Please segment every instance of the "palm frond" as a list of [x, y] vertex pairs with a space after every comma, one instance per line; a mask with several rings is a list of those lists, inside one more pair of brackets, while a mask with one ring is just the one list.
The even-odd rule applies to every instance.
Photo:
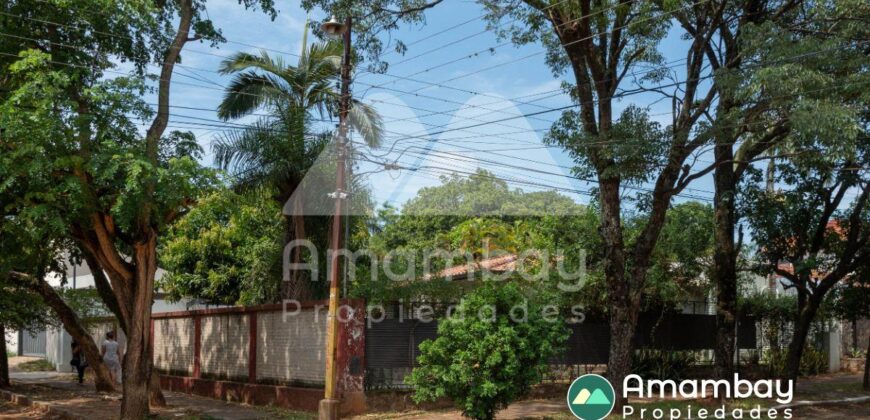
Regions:
[[380, 146], [383, 138], [383, 123], [380, 115], [373, 107], [358, 100], [353, 100], [348, 115], [349, 125], [361, 135], [368, 146], [375, 148]]
[[218, 117], [224, 120], [239, 118], [253, 112], [257, 109], [275, 101], [282, 96], [281, 88], [277, 85], [278, 81], [268, 75], [262, 75], [252, 72], [247, 72], [236, 75], [230, 83], [218, 108]]
[[306, 67], [310, 69], [316, 69], [320, 71], [326, 72], [333, 77], [338, 74], [341, 66], [341, 57], [343, 53], [343, 47], [341, 43], [336, 41], [329, 41], [325, 42], [318, 42], [313, 44], [309, 47], [304, 61], [300, 60], [297, 67]]
[[279, 74], [283, 72], [288, 67], [281, 57], [271, 57], [266, 50], [261, 50], [259, 55], [242, 52], [238, 52], [221, 62], [218, 69], [219, 73], [226, 75], [252, 69], [258, 69], [268, 73]]

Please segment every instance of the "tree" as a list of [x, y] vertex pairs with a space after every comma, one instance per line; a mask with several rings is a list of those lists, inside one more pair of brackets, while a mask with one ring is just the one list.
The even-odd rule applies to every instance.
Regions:
[[564, 232], [557, 224], [578, 216], [582, 218], [595, 217], [590, 208], [576, 203], [570, 198], [553, 191], [528, 192], [510, 188], [507, 183], [490, 172], [482, 169], [467, 177], [456, 175], [441, 178], [442, 185], [422, 189], [398, 211], [391, 207], [385, 207], [380, 213], [374, 227], [375, 234], [372, 239], [371, 248], [380, 253], [400, 247], [409, 247], [417, 250], [438, 247], [438, 237], [464, 222], [474, 218], [497, 219], [508, 222], [524, 220], [544, 220], [549, 214], [554, 220], [548, 224], [548, 233]]
[[675, 307], [689, 300], [696, 299], [700, 296], [706, 296], [711, 287], [707, 276], [711, 268], [714, 249], [714, 237], [712, 231], [714, 223], [714, 213], [711, 205], [693, 201], [689, 201], [675, 205], [669, 210], [665, 224], [653, 255], [653, 265], [650, 270], [645, 299], [652, 305], [658, 307]]
[[525, 296], [515, 283], [497, 284], [489, 282], [465, 297], [458, 308], [457, 315], [438, 322], [438, 338], [421, 343], [418, 359], [419, 367], [415, 368], [406, 381], [415, 388], [414, 401], [434, 400], [446, 397], [452, 399], [465, 416], [475, 419], [493, 419], [497, 411], [524, 395], [538, 382], [551, 357], [557, 355], [568, 334], [561, 316], [543, 313], [542, 296]]
[[[531, 0], [482, 0], [494, 28], [517, 44], [540, 42], [547, 50], [547, 61], [556, 77], [569, 72], [571, 81], [562, 83], [578, 108], [563, 112], [562, 116], [552, 127], [545, 141], [564, 147], [575, 159], [577, 176], [597, 183], [597, 205], [600, 212], [600, 232], [603, 248], [603, 271], [606, 284], [611, 333], [608, 374], [619, 397], [623, 380], [630, 370], [633, 336], [649, 271], [653, 264], [653, 255], [673, 197], [683, 191], [691, 181], [708, 173], [710, 168], [692, 174], [690, 157], [710, 140], [696, 130], [715, 102], [716, 91], [705, 84], [708, 41], [715, 35], [723, 17], [717, 4], [686, 2], [645, 2], [633, 1], [596, 3], [588, 0], [568, 3]], [[684, 78], [672, 84], [649, 86], [669, 77], [656, 46], [667, 32], [673, 14], [684, 13], [696, 24], [684, 35], [687, 44]], [[624, 85], [631, 73], [638, 91], [657, 92], [673, 103], [672, 124], [666, 128], [651, 119], [645, 109], [630, 105], [619, 114], [614, 107], [615, 99], [626, 94]], [[624, 225], [625, 205], [633, 199], [623, 197], [623, 189], [645, 185], [653, 185], [635, 201], [644, 220], [637, 235], [628, 235]], [[632, 71], [640, 65], [652, 65], [653, 70], [638, 78]], [[507, 18], [514, 22], [499, 26]], [[617, 407], [625, 403], [620, 397]]]
[[[389, 64], [382, 60], [382, 56], [387, 48], [403, 54], [407, 51], [407, 45], [397, 38], [394, 45], [384, 45], [380, 36], [399, 28], [399, 23], [414, 24], [425, 22], [424, 12], [442, 3], [445, 0], [374, 0], [363, 2], [355, 0], [302, 0], [301, 7], [310, 12], [315, 9], [319, 9], [339, 18], [351, 17], [353, 19], [354, 49], [365, 56], [359, 58], [361, 62], [364, 57], [368, 62], [367, 70], [377, 72], [383, 72], [387, 70]], [[315, 27], [315, 34], [320, 37], [325, 36], [319, 28]]]
[[[182, 213], [204, 185], [212, 182], [210, 171], [205, 171], [189, 156], [174, 156], [164, 161], [169, 108], [171, 77], [185, 44], [199, 40], [219, 42], [223, 39], [205, 15], [203, 0], [180, 0], [176, 2], [114, 2], [97, 16], [84, 16], [89, 3], [18, 1], [5, 8], [28, 19], [4, 19], [10, 30], [24, 35], [10, 47], [23, 53], [17, 62], [4, 64], [17, 79], [3, 98], [2, 123], [9, 137], [4, 155], [16, 163], [4, 169], [2, 185], [19, 184], [28, 199], [19, 201], [19, 217], [47, 222], [45, 226], [62, 229], [78, 246], [96, 273], [106, 273], [103, 297], [115, 297], [107, 306], [118, 311], [117, 315], [128, 340], [124, 368], [121, 418], [144, 419], [149, 413], [149, 383], [153, 404], [163, 403], [156, 377], [151, 375], [150, 324], [158, 238], [165, 226]], [[145, 90], [143, 80], [135, 77], [103, 80], [103, 71], [125, 61], [133, 62], [135, 76], [144, 74], [147, 63], [159, 64], [160, 70], [156, 83], [157, 103], [155, 111], [136, 98]], [[271, 0], [245, 0], [240, 3], [246, 7], [260, 6], [275, 17]], [[133, 117], [152, 121], [143, 137], [139, 135]], [[46, 34], [35, 40], [32, 34]]]
[[217, 304], [234, 305], [251, 305], [280, 301], [281, 263], [282, 246], [279, 240], [281, 229], [280, 208], [263, 193], [239, 194], [223, 189], [196, 200], [198, 204], [169, 228], [159, 249], [160, 265], [168, 273], [158, 281], [158, 285], [170, 299], [193, 298]]
[[[309, 171], [324, 151], [329, 137], [329, 133], [313, 134], [311, 117], [329, 118], [337, 113], [340, 94], [336, 87], [341, 59], [342, 44], [335, 42], [320, 42], [307, 46], [307, 27], [306, 23], [302, 52], [296, 66], [289, 65], [280, 58], [274, 58], [264, 51], [257, 55], [238, 53], [223, 62], [220, 69], [221, 73], [235, 75], [218, 109], [218, 116], [225, 120], [243, 117], [261, 109], [269, 111], [253, 127], [228, 133], [220, 137], [214, 146], [217, 164], [238, 176], [236, 183], [241, 189], [264, 188], [275, 189], [274, 200], [283, 207], [293, 198], [291, 215], [285, 215], [284, 243], [306, 239], [305, 199], [308, 195], [300, 187]], [[369, 146], [379, 146], [383, 131], [380, 117], [372, 107], [354, 99], [348, 114], [350, 127], [358, 131]], [[304, 299], [312, 297], [301, 271], [293, 271], [283, 294], [284, 298]], [[302, 247], [295, 247], [291, 258], [295, 264], [303, 261]], [[326, 223], [322, 218], [315, 222]]]
[[[70, 242], [51, 228], [39, 228], [16, 215], [17, 187], [13, 184], [9, 190], [0, 191], [0, 202], [5, 203], [0, 212], [0, 285], [4, 290], [3, 301], [7, 300], [0, 315], [0, 321], [7, 327], [20, 330], [52, 324], [61, 324], [81, 346], [95, 373], [95, 386], [98, 391], [114, 391], [114, 383], [99, 354], [99, 349], [79, 316], [81, 306], [70, 304], [46, 279], [47, 272], [64, 273], [63, 255], [67, 253], [64, 247], [71, 246]], [[49, 319], [48, 308], [54, 313], [55, 317]], [[0, 157], [0, 165], [10, 164]]]
[[763, 270], [784, 278], [783, 286], [797, 291], [797, 304], [794, 311], [794, 327], [786, 363], [786, 374], [789, 379], [797, 379], [802, 354], [810, 326], [826, 296], [838, 283], [853, 278], [860, 269], [870, 263], [870, 179], [862, 169], [870, 163], [870, 145], [865, 131], [856, 142], [830, 142], [839, 146], [844, 143], [856, 145], [845, 157], [816, 140], [820, 137], [814, 136], [803, 140], [814, 142], [803, 146], [812, 152], [777, 166], [777, 182], [785, 189], [771, 193], [757, 186], [752, 187], [744, 209], [759, 244]]
[[[713, 151], [714, 162], [715, 230], [716, 244], [711, 275], [717, 294], [717, 328], [716, 365], [719, 378], [731, 378], [734, 371], [738, 286], [738, 267], [743, 235], [737, 228], [742, 215], [737, 208], [741, 195], [740, 185], [756, 163], [767, 159], [768, 189], [773, 189], [775, 162], [804, 152], [788, 133], [819, 121], [838, 122], [827, 126], [836, 132], [838, 126], [850, 124], [844, 116], [851, 104], [838, 95], [864, 88], [853, 83], [863, 67], [864, 47], [854, 41], [866, 38], [866, 25], [855, 24], [868, 12], [866, 3], [847, 0], [810, 3], [796, 1], [773, 1], [738, 3], [722, 2], [724, 14], [735, 16], [720, 27], [718, 36], [710, 40], [707, 54], [715, 76], [715, 87], [720, 96], [709, 128], [715, 144]], [[677, 20], [690, 32], [696, 23], [688, 16], [677, 14]]]

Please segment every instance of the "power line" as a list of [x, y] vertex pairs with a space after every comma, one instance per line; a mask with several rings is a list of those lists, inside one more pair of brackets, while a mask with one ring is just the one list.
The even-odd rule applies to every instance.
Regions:
[[[515, 170], [570, 179], [577, 180], [589, 183], [597, 183], [598, 181], [562, 173], [547, 171], [524, 166], [520, 166], [476, 157], [470, 157], [454, 153], [442, 151], [433, 151], [438, 154], [447, 155], [448, 159], [454, 160], [458, 159], [470, 163], [483, 163]], [[624, 185], [623, 188], [649, 192], [653, 191], [648, 188], [640, 187], [629, 185]], [[710, 200], [710, 197], [705, 197], [680, 193], [678, 195], [695, 199], [704, 200]], [[712, 191], [690, 188], [685, 189], [713, 195]], [[541, 164], [549, 166], [554, 166], [562, 168], [573, 169], [573, 168], [561, 165], [556, 165], [537, 161]], [[418, 152], [410, 152], [424, 157], [428, 157], [426, 154]], [[511, 156], [494, 153], [499, 156], [509, 157]]]
[[[434, 134], [439, 134], [444, 132], [456, 130], [464, 130], [470, 127], [468, 126], [465, 127], [455, 128], [436, 133]], [[802, 56], [806, 56], [818, 53], [825, 50], [802, 54], [797, 56], [789, 57], [790, 58], [798, 57]], [[480, 124], [476, 124], [475, 126], [490, 124], [496, 123], [492, 121], [487, 121]], [[209, 89], [217, 90], [218, 89], [202, 86], [196, 85], [192, 85], [192, 86], [204, 88]], [[625, 92], [617, 97], [627, 96], [633, 93], [631, 92]], [[56, 62], [54, 63], [76, 66], [76, 65], [68, 63], [62, 63]], [[562, 108], [552, 109], [555, 110], [559, 110], [567, 108], [562, 106]], [[520, 115], [520, 116], [529, 117], [530, 114]], [[121, 72], [115, 72], [113, 73], [126, 74]], [[80, 67], [89, 68], [86, 66], [78, 66]], [[4, 55], [14, 56], [15, 55], [9, 54]], [[110, 70], [105, 70], [108, 72], [113, 72]], [[205, 71], [209, 71], [210, 70], [201, 69]], [[552, 121], [546, 121], [552, 124]], [[403, 140], [404, 139], [400, 139], [396, 142]], [[184, 83], [182, 82], [175, 82], [178, 83]], [[683, 82], [676, 82], [679, 83], [685, 83]], [[36, 39], [30, 38], [28, 38], [34, 40]], [[839, 49], [844, 47], [839, 47]], [[572, 107], [576, 105], [571, 105]]]
[[[699, 1], [671, 10], [662, 13], [656, 16], [652, 16], [627, 23], [623, 26], [594, 34], [566, 43], [559, 45], [564, 48], [573, 45], [577, 43], [593, 39], [599, 36], [611, 33], [615, 31], [629, 28], [637, 24], [667, 16], [677, 11], [700, 5], [711, 0], [699, 0]], [[546, 53], [546, 51], [539, 51], [534, 53], [523, 56], [513, 60], [493, 65], [468, 73], [450, 78], [433, 84], [437, 86], [474, 75], [513, 63], [525, 60], [529, 58], [541, 55]], [[412, 91], [412, 93], [425, 89], [420, 87], [419, 89]], [[589, 16], [578, 18], [579, 19], [586, 18]], [[621, 5], [619, 2], [615, 6]], [[602, 84], [602, 81], [597, 82]]]
[[[429, 97], [424, 95], [414, 94], [421, 97], [427, 98], [460, 104], [460, 102], [452, 101], [434, 97]], [[633, 92], [629, 91], [618, 95], [614, 95], [614, 97], [621, 97], [628, 96], [635, 93], [640, 93], [643, 91], [639, 91]], [[176, 82], [176, 83], [189, 85], [191, 86], [209, 89], [217, 90], [218, 89], [198, 85], [181, 82]], [[553, 124], [554, 122], [548, 120], [526, 115], [520, 115], [530, 118], [543, 121], [549, 124]], [[484, 107], [465, 104], [461, 104], [464, 106], [484, 109], [488, 110], [490, 109]], [[658, 88], [672, 86], [684, 83], [688, 81], [688, 80], [674, 84], [672, 84], [665, 86], [659, 86], [655, 88]], [[696, 79], [701, 80], [712, 77], [712, 75], [702, 77]], [[409, 94], [409, 92], [394, 90], [402, 94]], [[214, 71], [206, 69], [200, 69], [200, 70], [213, 72], [218, 73]], [[33, 38], [27, 38], [35, 41], [41, 41]], [[362, 84], [372, 86], [363, 82], [356, 82]], [[501, 112], [501, 110], [490, 110], [494, 112]], [[537, 106], [545, 109], [549, 109], [536, 104], [535, 104]], [[126, 74], [121, 72], [115, 72], [113, 73]], [[110, 70], [104, 70], [108, 72], [113, 72]], [[184, 66], [180, 65], [176, 65], [183, 68]], [[498, 98], [502, 101], [505, 100], [502, 98]], [[518, 115], [511, 113], [504, 113], [509, 114]], [[238, 92], [241, 94], [245, 94], [246, 93]], [[812, 55], [810, 54], [802, 54], [805, 55]], [[78, 48], [73, 46], [69, 47]], [[221, 56], [219, 56], [225, 58], [227, 57]], [[710, 0], [703, 0], [708, 1]]]
[[[505, 41], [493, 46], [479, 50], [450, 61], [436, 65], [409, 75], [403, 76], [400, 78], [405, 79], [443, 67], [451, 64], [478, 56], [487, 52], [493, 53], [498, 49], [512, 44], [512, 41]], [[581, 20], [590, 18], [621, 6], [620, 2], [609, 6], [596, 11], [562, 23], [554, 26], [555, 29], [572, 24]], [[565, 2], [565, 0], [548, 6], [538, 12], [542, 13]], [[483, 33], [489, 32], [487, 29], [471, 36], [476, 36]], [[520, 19], [514, 19], [511, 23], [517, 23]], [[446, 46], [442, 46], [435, 50], [446, 48]], [[396, 83], [393, 81], [386, 84]]]
[[[300, 55], [295, 53], [255, 45], [228, 39], [224, 39], [225, 42], [246, 46], [293, 56], [300, 57]], [[79, 26], [66, 24], [39, 19], [21, 15], [16, 15], [4, 12], [0, 13], [8, 16], [61, 26], [65, 27], [80, 28]], [[218, 54], [200, 51], [188, 48], [186, 51], [198, 54], [203, 54], [225, 59], [230, 57]], [[134, 40], [133, 38], [123, 35], [100, 31], [92, 31], [95, 33], [110, 36], [115, 36], [130, 40]], [[568, 0], [563, 0], [548, 7], [545, 10], [563, 3]], [[399, 77], [386, 73], [380, 73], [390, 77]], [[91, 11], [107, 16], [104, 12], [98, 11]], [[478, 92], [464, 91], [473, 94], [481, 94]], [[427, 82], [420, 81], [422, 84]], [[484, 17], [485, 15], [480, 16]]]
[[[465, 130], [469, 128], [491, 124], [495, 122], [514, 119], [525, 116], [540, 114], [547, 112], [552, 112], [577, 106], [571, 105], [563, 107], [541, 111], [536, 113], [519, 115], [515, 117], [504, 118], [500, 120], [484, 122], [468, 126], [454, 128], [443, 130], [439, 132], [428, 134], [430, 140], [435, 135], [454, 131]], [[53, 63], [75, 67], [89, 68], [91, 67], [75, 64], [52, 61]], [[415, 138], [424, 138], [421, 136], [414, 136], [397, 139], [394, 143], [394, 147], [400, 141]], [[793, 57], [801, 57], [819, 53], [827, 50], [820, 50], [799, 55]], [[194, 85], [192, 86], [215, 90], [220, 89], [204, 86]], [[14, 54], [0, 53], [0, 55], [5, 55], [14, 57], [18, 57]], [[122, 72], [107, 70], [107, 72], [111, 72], [121, 74], [126, 74]], [[621, 96], [628, 96], [634, 93], [629, 92]], [[679, 81], [668, 85], [684, 83]], [[783, 97], [794, 96], [796, 95], [783, 95]], [[184, 84], [183, 82], [175, 82], [177, 83]], [[319, 120], [322, 121], [332, 121], [330, 120]], [[613, 97], [619, 97], [617, 94]], [[817, 89], [819, 90], [827, 90], [826, 89]], [[236, 124], [237, 127], [242, 125]], [[833, 49], [836, 50], [843, 47]]]
[[[502, 100], [504, 99], [480, 92], [473, 91], [451, 87], [420, 80], [404, 78], [408, 80], [412, 80], [416, 82], [453, 90], [464, 92], [470, 94], [491, 97]], [[0, 14], [47, 23], [53, 24], [61, 26], [78, 28], [77, 26], [37, 19], [21, 15], [15, 15], [3, 12], [0, 12]], [[273, 51], [298, 57], [299, 54], [242, 43], [226, 39], [226, 42], [257, 48], [268, 51]], [[578, 18], [568, 22], [563, 23], [563, 25], [569, 23], [591, 16], [616, 7], [611, 5], [610, 7], [597, 11], [592, 14]], [[185, 51], [201, 54], [209, 55], [221, 58], [229, 58], [218, 54], [203, 52], [191, 49], [186, 49]], [[131, 40], [133, 39], [124, 35], [108, 33], [109, 32], [93, 31], [97, 33], [112, 36], [116, 36]], [[416, 94], [420, 89], [410, 92], [399, 91], [402, 97], [407, 94]], [[396, 78], [403, 78], [402, 76], [397, 76], [386, 73], [380, 73], [383, 75]], [[537, 104], [520, 102], [519, 104], [535, 106], [544, 108]], [[560, 2], [547, 7], [545, 10], [563, 3], [568, 0], [564, 0]], [[367, 85], [373, 88], [378, 86], [356, 81], [356, 83]], [[606, 31], [596, 35], [604, 34], [617, 29], [617, 27], [610, 31]], [[633, 22], [624, 26], [627, 27], [640, 22]], [[698, 4], [711, 0], [701, 0]], [[384, 89], [398, 91], [394, 89], [391, 89], [380, 87]]]
[[[425, 37], [421, 39], [405, 44], [406, 48], [412, 46], [433, 38], [445, 33], [449, 32], [455, 29], [485, 17], [485, 13], [484, 15], [478, 16], [451, 26], [442, 30]], [[397, 52], [394, 50], [384, 53], [382, 57], [392, 54]]]
[[[513, 102], [505, 107], [486, 112], [476, 116], [480, 117], [507, 110], [514, 107], [518, 104], [527, 104], [565, 95], [565, 90], [561, 88], [554, 89], [510, 98], [505, 98], [480, 105], [470, 105], [466, 103], [457, 108], [443, 111], [435, 111], [418, 116], [421, 118], [436, 115], [441, 115], [454, 114], [459, 111], [469, 108], [477, 108], [504, 102]], [[666, 67], [658, 67], [640, 74], [646, 75], [663, 70], [679, 67], [677, 64], [687, 61], [686, 57], [664, 63]], [[517, 100], [533, 96], [542, 96], [538, 98], [527, 102], [518, 102]], [[397, 122], [412, 119], [412, 117], [392, 120], [386, 122]], [[629, 74], [636, 78], [641, 75], [632, 70]], [[552, 120], [547, 122], [552, 124]]]

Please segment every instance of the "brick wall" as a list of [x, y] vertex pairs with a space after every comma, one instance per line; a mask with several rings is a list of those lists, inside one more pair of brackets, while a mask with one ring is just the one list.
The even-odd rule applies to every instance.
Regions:
[[227, 314], [225, 315], [207, 316], [201, 317], [201, 371], [203, 376], [242, 381], [247, 380], [248, 374], [249, 326], [248, 314]]
[[176, 374], [185, 374], [189, 375], [193, 373], [194, 357], [194, 323], [193, 318], [169, 318], [167, 319], [155, 319], [154, 324], [153, 348], [154, 366], [159, 370]]
[[[325, 373], [326, 301], [303, 302], [301, 309], [285, 313], [281, 305], [267, 305], [252, 307], [224, 308], [153, 314], [152, 340], [155, 369], [164, 374], [251, 383], [291, 386], [323, 387]], [[364, 347], [364, 302], [352, 301], [356, 309], [354, 317], [340, 316], [339, 339], [344, 347], [338, 352], [339, 388], [348, 391], [362, 391]]]
[[322, 384], [324, 380], [326, 323], [325, 311], [307, 310], [294, 316], [284, 317], [282, 312], [258, 313], [257, 338], [257, 346], [258, 350], [256, 368], [257, 378], [261, 380], [271, 380], [288, 383], [315, 384]]

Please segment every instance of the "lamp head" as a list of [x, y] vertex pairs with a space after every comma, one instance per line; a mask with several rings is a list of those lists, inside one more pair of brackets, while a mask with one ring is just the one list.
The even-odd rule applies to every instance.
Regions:
[[323, 32], [329, 37], [333, 39], [337, 39], [341, 37], [346, 29], [344, 23], [340, 22], [335, 16], [332, 16], [330, 20], [322, 23], [320, 27]]

